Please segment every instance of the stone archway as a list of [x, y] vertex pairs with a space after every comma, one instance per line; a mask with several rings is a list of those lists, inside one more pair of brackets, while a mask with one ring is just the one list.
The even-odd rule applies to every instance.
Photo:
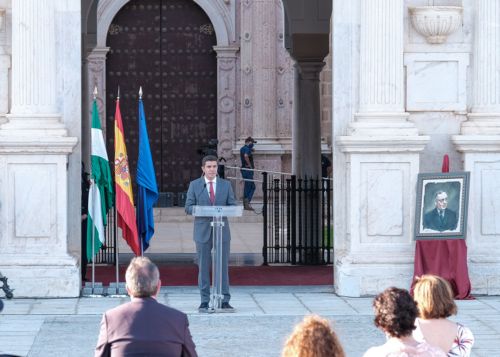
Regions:
[[[236, 37], [236, 5], [234, 1], [228, 2], [224, 0], [193, 0], [207, 15], [212, 23], [216, 34], [217, 44], [214, 48], [217, 53], [217, 120], [219, 147], [219, 154], [227, 158], [232, 156], [232, 144], [235, 135], [236, 111], [236, 64], [239, 47], [235, 45]], [[98, 2], [97, 13], [97, 23], [96, 46], [86, 57], [87, 70], [85, 74], [87, 78], [87, 85], [83, 92], [91, 105], [93, 88], [96, 87], [100, 93], [106, 93], [106, 56], [109, 50], [106, 46], [106, 39], [111, 22], [118, 12], [130, 0], [102, 0]], [[106, 108], [106, 102], [103, 94], [100, 94], [98, 98], [99, 113], [101, 118], [105, 118]], [[87, 105], [83, 113], [83, 118], [89, 118], [91, 106]], [[89, 133], [83, 133], [84, 137], [89, 137]]]

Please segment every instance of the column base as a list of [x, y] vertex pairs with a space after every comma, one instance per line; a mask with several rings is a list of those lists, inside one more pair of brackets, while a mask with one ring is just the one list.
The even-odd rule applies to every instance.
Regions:
[[0, 253], [0, 272], [9, 279], [10, 288], [14, 290], [14, 294], [15, 298], [46, 298], [69, 297], [78, 297], [80, 294], [81, 282], [80, 270], [76, 259], [68, 255], [57, 255], [40, 257], [36, 255], [14, 254], [4, 255]]
[[500, 113], [468, 113], [468, 120], [462, 123], [461, 130], [461, 134], [469, 136], [470, 135], [500, 135]]
[[49, 136], [68, 136], [68, 132], [63, 123], [61, 123], [61, 116], [57, 114], [7, 114], [6, 117], [8, 121], [0, 126], [0, 136], [19, 136], [23, 137], [32, 136], [40, 137]]
[[414, 268], [413, 264], [414, 256], [410, 254], [394, 256], [388, 256], [384, 259], [383, 257], [375, 253], [370, 255], [360, 255], [352, 254], [346, 259], [339, 259], [336, 255], [334, 271], [335, 292], [341, 296], [355, 297], [370, 296], [378, 294], [388, 287], [393, 286], [409, 289], [411, 285], [411, 281]]
[[492, 256], [488, 254], [478, 255], [470, 256], [468, 264], [469, 272], [472, 288], [472, 294], [500, 295], [500, 258]]

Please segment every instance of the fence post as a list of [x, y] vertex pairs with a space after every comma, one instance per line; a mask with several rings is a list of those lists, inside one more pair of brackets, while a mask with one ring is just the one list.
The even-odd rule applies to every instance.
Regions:
[[263, 247], [262, 251], [263, 257], [263, 265], [268, 265], [267, 253], [268, 247], [268, 193], [267, 189], [268, 173], [266, 172], [262, 172], [263, 184], [262, 182], [263, 200], [263, 207], [262, 211], [263, 217]]
[[273, 207], [274, 215], [273, 213], [274, 230], [273, 234], [274, 238], [274, 243], [273, 247], [274, 253], [274, 263], [280, 262], [280, 224], [281, 226], [280, 217], [280, 179], [273, 179]]
[[326, 185], [327, 217], [327, 264], [331, 264], [331, 253], [330, 253], [333, 246], [332, 241], [333, 237], [331, 235], [331, 209], [330, 192], [331, 188], [330, 183], [330, 179], [326, 180]]
[[291, 179], [291, 216], [288, 217], [291, 222], [291, 262], [294, 266], [296, 263], [296, 251], [297, 223], [296, 209], [297, 197], [296, 180], [296, 176], [292, 174]]

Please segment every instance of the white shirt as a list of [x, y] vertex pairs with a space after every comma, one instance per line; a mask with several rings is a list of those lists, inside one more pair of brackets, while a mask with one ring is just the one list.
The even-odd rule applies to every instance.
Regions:
[[[210, 180], [208, 180], [205, 176], [204, 178], [205, 180], [207, 193], [210, 199]], [[216, 181], [217, 177], [215, 177], [213, 181], [212, 180], [213, 185], [214, 197], [216, 193]]]

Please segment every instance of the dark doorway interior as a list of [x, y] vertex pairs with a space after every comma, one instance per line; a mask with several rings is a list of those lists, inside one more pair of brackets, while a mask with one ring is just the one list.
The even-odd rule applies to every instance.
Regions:
[[134, 0], [126, 4], [113, 20], [108, 31], [107, 44], [110, 48], [107, 58], [106, 71], [107, 102], [106, 125], [106, 142], [109, 155], [114, 154], [114, 126], [115, 100], [118, 86], [120, 86], [120, 104], [126, 139], [131, 174], [134, 180], [136, 169], [138, 149], [138, 86], [142, 86], [149, 135], [159, 191], [176, 193], [186, 191], [189, 181], [200, 174], [200, 158], [199, 149], [217, 137], [217, 87], [216, 56], [213, 48], [216, 44], [215, 32], [208, 17], [199, 6], [192, 1], [180, 0]]

